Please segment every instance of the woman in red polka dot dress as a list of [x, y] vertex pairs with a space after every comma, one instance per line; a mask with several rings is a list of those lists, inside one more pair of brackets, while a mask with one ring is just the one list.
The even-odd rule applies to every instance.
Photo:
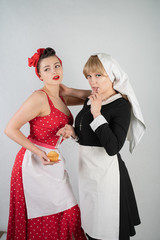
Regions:
[[[52, 48], [38, 49], [36, 53], [29, 60], [29, 66], [34, 66], [36, 74], [44, 83], [44, 88], [34, 92], [25, 102], [9, 122], [5, 130], [5, 132], [9, 137], [22, 146], [16, 157], [12, 172], [11, 181], [10, 204], [10, 209], [7, 236], [7, 240], [12, 240], [16, 239], [23, 240], [51, 239], [60, 240], [70, 240], [74, 236], [75, 240], [86, 239], [83, 229], [81, 228], [80, 211], [73, 194], [69, 181], [68, 175], [65, 169], [65, 161], [56, 147], [59, 138], [56, 134], [58, 130], [68, 124], [72, 124], [73, 120], [72, 116], [66, 105], [72, 105], [83, 104], [85, 98], [89, 95], [90, 91], [82, 91], [63, 87], [63, 89], [72, 91], [72, 97], [75, 93], [75, 97], [69, 98], [59, 96], [60, 84], [62, 82], [63, 74], [62, 62], [56, 55]], [[30, 134], [27, 139], [19, 129], [28, 121], [30, 125]], [[49, 160], [47, 153], [54, 150], [59, 154], [59, 159], [56, 163]]]

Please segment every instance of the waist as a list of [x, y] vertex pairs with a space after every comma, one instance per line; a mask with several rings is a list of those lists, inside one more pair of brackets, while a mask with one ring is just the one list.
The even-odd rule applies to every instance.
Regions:
[[79, 168], [79, 172], [86, 173], [88, 173], [85, 175], [97, 175], [100, 177], [104, 174], [106, 174], [108, 170], [112, 168], [118, 162], [117, 155], [111, 156], [108, 155], [103, 147], [96, 147], [79, 145], [79, 164], [80, 164]]
[[52, 145], [51, 145], [37, 141], [37, 140], [31, 138], [31, 137], [27, 138], [33, 143], [39, 146], [51, 149], [56, 149], [56, 144]]

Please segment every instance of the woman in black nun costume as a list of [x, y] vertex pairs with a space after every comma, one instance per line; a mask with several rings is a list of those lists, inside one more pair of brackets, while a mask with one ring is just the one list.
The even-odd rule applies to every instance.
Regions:
[[58, 131], [58, 135], [63, 135], [64, 140], [70, 136], [78, 140], [79, 146], [79, 192], [82, 226], [86, 233], [89, 239], [114, 240], [129, 240], [131, 236], [135, 236], [135, 230], [134, 226], [140, 224], [140, 220], [136, 202], [131, 182], [125, 164], [121, 158], [120, 152], [127, 138], [130, 143], [130, 151], [131, 153], [140, 140], [145, 130], [145, 126], [142, 114], [137, 100], [128, 78], [127, 74], [123, 71], [119, 65], [110, 55], [103, 53], [91, 56], [85, 65], [83, 72], [91, 87], [92, 93], [87, 99], [82, 109], [78, 114], [75, 121], [75, 128], [68, 125]]

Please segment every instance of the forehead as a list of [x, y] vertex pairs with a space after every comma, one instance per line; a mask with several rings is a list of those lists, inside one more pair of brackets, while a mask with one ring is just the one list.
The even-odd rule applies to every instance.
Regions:
[[86, 74], [91, 75], [96, 75], [101, 73], [98, 71], [94, 72], [89, 72]]
[[57, 57], [55, 56], [52, 56], [45, 58], [41, 60], [40, 64], [40, 68], [42, 68], [47, 65], [53, 65], [57, 63], [60, 63]]

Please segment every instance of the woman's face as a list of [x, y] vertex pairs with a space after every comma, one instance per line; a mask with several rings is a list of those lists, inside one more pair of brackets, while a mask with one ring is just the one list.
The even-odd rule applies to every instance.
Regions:
[[56, 85], [61, 83], [63, 78], [63, 69], [57, 57], [55, 56], [52, 56], [45, 58], [41, 60], [40, 65], [40, 72], [39, 70], [40, 79], [46, 84]]
[[89, 73], [86, 78], [87, 78], [90, 85], [92, 89], [92, 92], [96, 93], [100, 93], [98, 94], [103, 95], [109, 93], [113, 90], [113, 85], [108, 75], [104, 76], [99, 73]]

